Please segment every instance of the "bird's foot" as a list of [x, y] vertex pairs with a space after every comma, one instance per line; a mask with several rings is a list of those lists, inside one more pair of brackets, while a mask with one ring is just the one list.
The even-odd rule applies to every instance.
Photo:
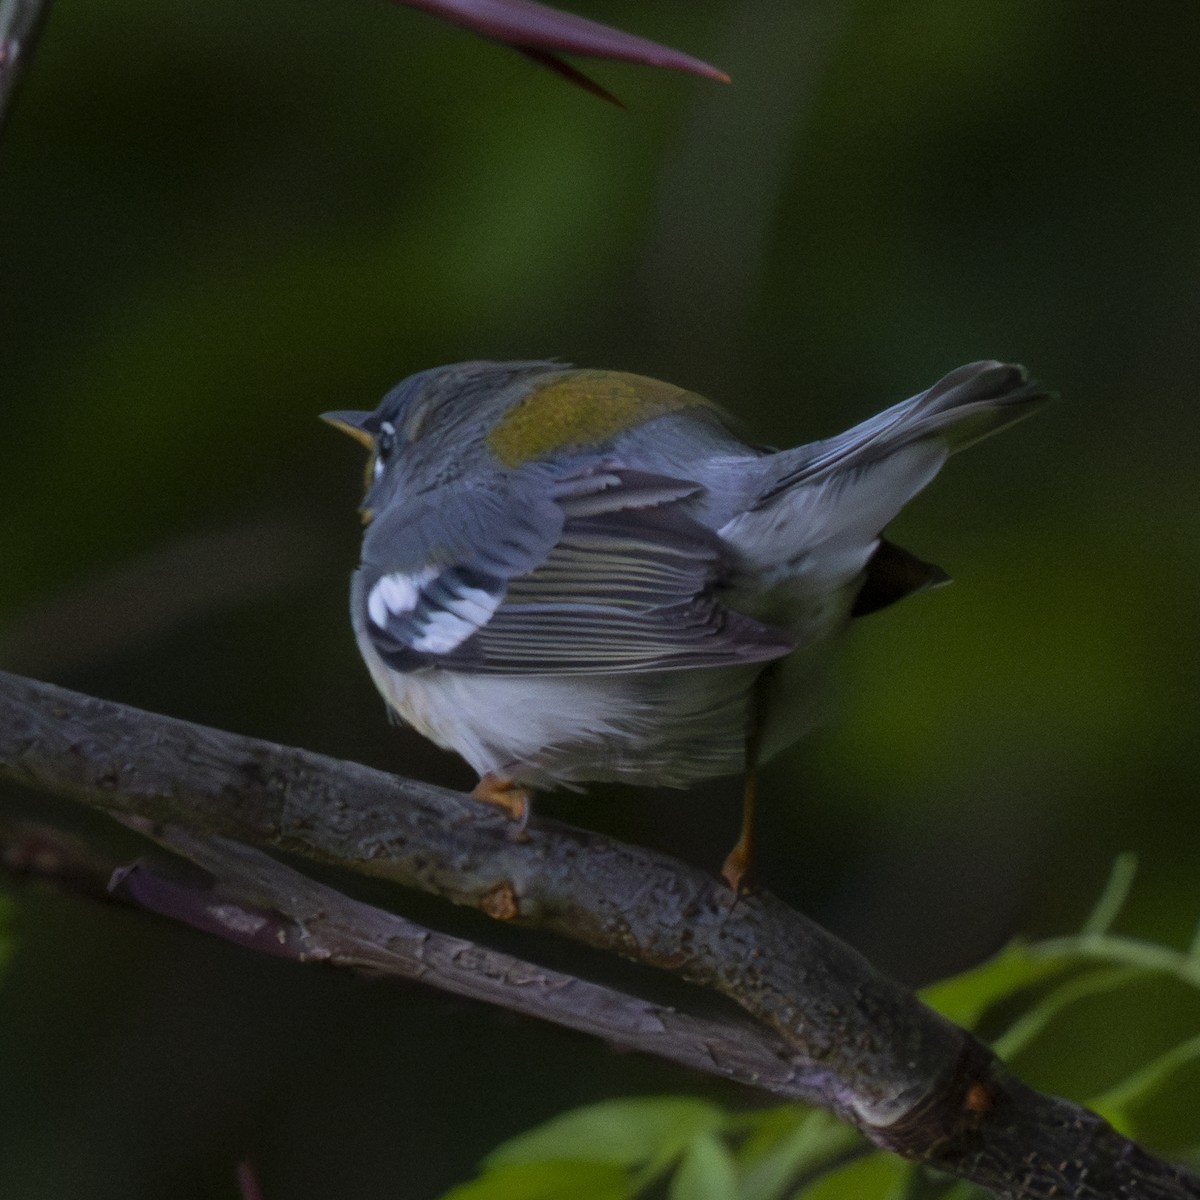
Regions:
[[750, 885], [747, 878], [752, 865], [756, 825], [755, 820], [757, 788], [757, 773], [753, 764], [756, 756], [754, 745], [755, 736], [752, 732], [747, 752], [748, 760], [743, 793], [742, 822], [738, 840], [723, 862], [721, 876], [733, 894], [733, 903], [750, 892]]
[[515, 836], [520, 839], [524, 836], [531, 809], [530, 793], [519, 784], [512, 780], [489, 772], [482, 777], [471, 794], [474, 799], [501, 809], [516, 825]]
[[727, 856], [721, 868], [721, 877], [732, 892], [735, 900], [748, 895], [751, 889], [751, 884], [748, 877], [752, 863], [752, 852], [750, 842], [743, 837], [734, 847]]

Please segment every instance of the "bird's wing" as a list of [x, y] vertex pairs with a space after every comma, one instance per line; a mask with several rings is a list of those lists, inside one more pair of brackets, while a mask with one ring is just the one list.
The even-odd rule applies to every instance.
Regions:
[[402, 567], [388, 561], [385, 536], [371, 539], [378, 548], [363, 567], [356, 600], [375, 649], [394, 669], [411, 670], [433, 665], [471, 673], [573, 675], [658, 671], [762, 661], [785, 655], [795, 644], [777, 630], [723, 607], [713, 593], [727, 566], [727, 547], [716, 534], [689, 516], [680, 502], [700, 489], [698, 484], [630, 470], [600, 469], [557, 482], [552, 488], [515, 485], [507, 493], [454, 490], [437, 503], [437, 493], [427, 493], [421, 513], [394, 514], [407, 553]]

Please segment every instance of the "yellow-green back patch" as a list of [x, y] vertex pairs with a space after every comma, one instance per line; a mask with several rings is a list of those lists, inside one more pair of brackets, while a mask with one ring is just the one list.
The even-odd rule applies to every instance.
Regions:
[[703, 397], [667, 383], [630, 373], [596, 370], [578, 370], [556, 377], [532, 392], [507, 412], [488, 437], [489, 448], [501, 463], [511, 469], [561, 450], [598, 443], [624, 430], [666, 413], [692, 406], [716, 407]]

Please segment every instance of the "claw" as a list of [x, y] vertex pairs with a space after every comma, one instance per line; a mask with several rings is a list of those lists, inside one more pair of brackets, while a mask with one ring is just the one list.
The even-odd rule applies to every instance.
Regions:
[[531, 809], [530, 794], [525, 788], [511, 779], [495, 775], [489, 772], [482, 777], [471, 794], [474, 799], [501, 809], [517, 826], [515, 833], [518, 838], [524, 834], [529, 818]]
[[744, 781], [742, 823], [739, 839], [725, 859], [721, 869], [721, 876], [737, 898], [746, 894], [749, 889], [746, 877], [752, 866], [754, 842], [757, 783], [756, 769], [752, 759], [747, 768]]
[[746, 876], [750, 869], [752, 861], [752, 852], [750, 842], [746, 839], [740, 839], [725, 859], [721, 869], [721, 876], [734, 895], [739, 898], [747, 894], [749, 886], [746, 882]]

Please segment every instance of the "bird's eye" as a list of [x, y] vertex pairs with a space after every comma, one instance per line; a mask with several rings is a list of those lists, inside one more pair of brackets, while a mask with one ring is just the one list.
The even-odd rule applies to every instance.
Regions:
[[396, 434], [394, 426], [389, 422], [383, 422], [376, 440], [375, 453], [373, 461], [372, 472], [374, 480], [378, 481], [383, 472], [387, 460], [395, 448]]

